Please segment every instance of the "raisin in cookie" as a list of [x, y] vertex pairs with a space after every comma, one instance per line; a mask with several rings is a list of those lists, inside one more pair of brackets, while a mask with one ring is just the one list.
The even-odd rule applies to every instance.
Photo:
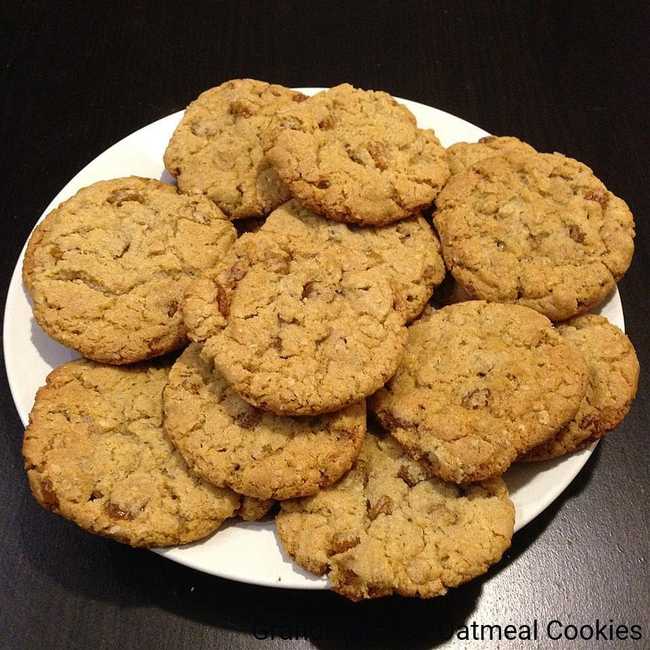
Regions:
[[380, 421], [414, 458], [421, 460], [435, 476], [458, 483], [481, 480], [502, 474], [519, 455], [544, 442], [575, 416], [585, 392], [587, 372], [582, 356], [559, 335], [547, 318], [526, 307], [471, 301], [428, 312], [409, 328], [409, 337], [405, 354], [396, 374], [371, 400], [370, 404]]
[[422, 466], [408, 457], [393, 439], [367, 435], [359, 459], [349, 474], [337, 484], [311, 497], [283, 502], [276, 520], [277, 530], [283, 546], [301, 567], [320, 575], [326, 574], [335, 591], [355, 601], [395, 594], [428, 598], [444, 594], [448, 587], [455, 587], [487, 571], [490, 565], [498, 561], [511, 542], [514, 522], [514, 509], [503, 481], [498, 479], [461, 487], [430, 478]]
[[563, 320], [584, 312], [603, 301], [628, 268], [634, 249], [634, 222], [626, 203], [611, 193], [584, 164], [558, 154], [527, 153], [512, 149], [504, 154], [479, 160], [466, 171], [453, 176], [438, 198], [434, 221], [442, 242], [444, 257], [449, 270], [470, 296], [491, 301], [516, 303], [533, 308], [554, 320]]
[[264, 158], [260, 135], [279, 108], [305, 100], [304, 95], [281, 86], [251, 79], [236, 79], [204, 92], [188, 106], [168, 145], [164, 157], [165, 168], [176, 178], [180, 191], [190, 193], [199, 192], [208, 196], [231, 220], [265, 215], [290, 197], [286, 188]]
[[263, 139], [267, 157], [294, 196], [311, 209], [334, 220], [367, 225], [386, 224], [411, 215], [431, 204], [449, 176], [446, 154], [432, 130], [419, 129], [411, 112], [385, 92], [358, 90], [348, 84], [343, 84], [317, 94], [300, 104], [279, 110]]
[[35, 320], [51, 337], [94, 360], [114, 364], [129, 363], [157, 356], [181, 346], [186, 340], [180, 305], [185, 289], [193, 277], [210, 268], [224, 255], [236, 238], [235, 228], [214, 205], [204, 197], [179, 195], [174, 187], [151, 179], [131, 177], [99, 182], [83, 189], [52, 211], [36, 228], [29, 241], [23, 267], [23, 278], [32, 300]]
[[381, 256], [369, 259], [359, 239], [350, 246], [337, 242], [335, 229], [331, 237], [317, 236], [307, 222], [302, 221], [300, 208], [293, 202], [279, 209], [292, 213], [283, 223], [288, 227], [275, 230], [267, 228], [268, 222], [256, 233], [248, 233], [239, 238], [215, 273], [192, 284], [183, 303], [184, 316], [191, 340], [204, 343], [202, 353], [245, 400], [257, 407], [281, 415], [311, 415], [335, 411], [362, 399], [382, 386], [396, 370], [406, 341], [405, 312], [401, 310], [403, 299], [396, 290]]
[[164, 396], [165, 430], [175, 446], [195, 473], [213, 484], [230, 488], [239, 493], [263, 499], [284, 499], [312, 494], [336, 481], [351, 467], [359, 452], [366, 429], [365, 400], [334, 413], [320, 416], [295, 418], [278, 416], [260, 411], [241, 399], [212, 365], [201, 359], [198, 344], [191, 344], [172, 367]]
[[558, 328], [563, 338], [577, 348], [584, 355], [588, 370], [588, 380], [586, 394], [574, 419], [547, 442], [533, 449], [524, 456], [523, 460], [540, 461], [558, 457], [575, 451], [600, 438], [619, 424], [626, 415], [637, 392], [639, 376], [639, 364], [633, 345], [624, 333], [602, 316], [586, 315], [572, 319]]
[[509, 151], [516, 150], [527, 153], [535, 153], [535, 149], [529, 145], [514, 137], [510, 136], [487, 136], [474, 143], [459, 142], [451, 146], [447, 149], [448, 160], [451, 174], [457, 174], [465, 171], [474, 164], [486, 158], [504, 153]]
[[46, 385], [38, 391], [24, 440], [23, 451], [28, 478], [34, 496], [42, 506], [71, 520], [87, 531], [109, 537], [132, 546], [163, 546], [187, 543], [203, 538], [219, 528], [224, 520], [236, 515], [240, 506], [240, 497], [231, 491], [214, 487], [191, 474], [181, 456], [174, 450], [162, 429], [162, 392], [168, 377], [168, 365], [148, 363], [125, 367], [104, 366], [84, 359], [61, 365], [49, 374]]

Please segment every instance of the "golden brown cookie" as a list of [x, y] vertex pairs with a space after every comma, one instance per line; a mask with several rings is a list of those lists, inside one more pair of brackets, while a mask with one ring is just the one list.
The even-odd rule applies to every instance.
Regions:
[[193, 277], [210, 268], [222, 257], [236, 238], [234, 227], [212, 203], [203, 197], [179, 195], [174, 187], [152, 179], [131, 177], [99, 182], [83, 189], [52, 211], [36, 228], [29, 241], [23, 267], [23, 278], [32, 300], [35, 319], [48, 334], [61, 343], [77, 350], [85, 357], [112, 364], [129, 363], [157, 356], [181, 346], [186, 340], [180, 305], [185, 289]]
[[142, 364], [126, 367], [105, 366], [83, 359], [62, 365], [49, 374], [46, 385], [39, 390], [24, 439], [23, 452], [28, 479], [34, 496], [42, 506], [69, 519], [87, 531], [135, 546], [164, 546], [187, 543], [203, 538], [218, 529], [224, 520], [235, 515], [240, 507], [240, 497], [231, 491], [214, 487], [191, 475], [180, 455], [175, 451], [162, 430], [162, 392], [168, 377], [168, 364]]
[[602, 437], [620, 423], [626, 415], [637, 392], [639, 376], [639, 364], [633, 345], [624, 333], [602, 316], [586, 315], [572, 319], [558, 328], [563, 338], [578, 349], [586, 360], [588, 371], [588, 382], [585, 396], [575, 417], [551, 439], [527, 453], [522, 460], [539, 461], [558, 457], [575, 451]]
[[271, 510], [275, 503], [272, 499], [261, 499], [245, 496], [241, 500], [241, 505], [236, 515], [244, 521], [252, 522], [262, 520]]
[[481, 480], [502, 474], [519, 455], [544, 442], [574, 417], [585, 392], [587, 370], [581, 355], [559, 335], [547, 318], [526, 307], [471, 301], [428, 312], [410, 327], [406, 351], [396, 374], [370, 401], [369, 407], [376, 412], [383, 426], [403, 444], [409, 454], [423, 462], [435, 476], [458, 483]]
[[176, 178], [180, 191], [190, 193], [199, 192], [208, 196], [231, 220], [263, 215], [290, 198], [287, 189], [264, 158], [259, 136], [279, 108], [304, 100], [304, 95], [278, 85], [250, 79], [236, 79], [206, 91], [188, 106], [168, 145], [164, 157], [165, 168]]
[[395, 594], [428, 598], [444, 594], [448, 587], [455, 587], [487, 571], [490, 565], [498, 561], [511, 542], [514, 523], [514, 509], [503, 481], [498, 479], [462, 487], [429, 478], [423, 466], [408, 457], [393, 439], [367, 435], [359, 459], [350, 473], [337, 484], [311, 497], [283, 502], [276, 520], [278, 534], [284, 547], [300, 566], [319, 575], [327, 574], [333, 590], [353, 600], [358, 600]]
[[295, 200], [285, 204], [273, 212], [262, 226], [262, 230], [279, 234], [290, 233], [297, 239], [310, 240], [312, 246], [328, 247], [335, 246], [342, 248], [342, 255], [347, 256], [346, 267], [361, 270], [373, 267], [381, 267], [394, 292], [396, 307], [408, 322], [419, 316], [431, 297], [434, 290], [444, 279], [445, 268], [440, 249], [439, 240], [426, 220], [420, 214], [387, 226], [371, 226], [359, 227], [335, 222], [319, 216], [302, 206]]
[[183, 304], [185, 320], [191, 340], [204, 343], [202, 353], [245, 400], [259, 408], [283, 415], [312, 415], [338, 410], [362, 399], [382, 386], [397, 368], [406, 339], [405, 317], [402, 296], [395, 288], [382, 256], [368, 257], [359, 238], [349, 247], [337, 241], [337, 228], [330, 235], [320, 228], [318, 234], [301, 218], [302, 212], [294, 201], [279, 209], [290, 214], [283, 222], [287, 228], [270, 229], [271, 215], [262, 229], [239, 238], [212, 278], [193, 283]]
[[533, 308], [554, 320], [563, 320], [584, 312], [603, 301], [628, 268], [634, 249], [634, 222], [626, 203], [611, 193], [584, 164], [558, 154], [525, 153], [517, 149], [480, 160], [466, 171], [453, 176], [438, 198], [434, 221], [441, 240], [446, 264], [454, 277], [472, 297], [498, 302], [516, 303]]
[[386, 224], [411, 215], [431, 204], [449, 176], [446, 154], [432, 130], [419, 129], [411, 112], [385, 92], [358, 90], [347, 83], [316, 94], [299, 105], [289, 106], [280, 110], [263, 138], [267, 157], [294, 196], [309, 208], [334, 220], [367, 225]]
[[451, 174], [457, 174], [465, 171], [477, 162], [486, 158], [515, 150], [527, 153], [535, 153], [535, 149], [517, 138], [510, 136], [487, 136], [474, 143], [459, 142], [451, 146], [447, 149], [448, 160]]
[[277, 500], [310, 495], [338, 480], [352, 465], [358, 455], [366, 429], [365, 401], [358, 402], [336, 413], [313, 417], [283, 417], [260, 411], [241, 399], [212, 365], [201, 359], [199, 344], [191, 344], [172, 367], [164, 396], [165, 430], [194, 473], [212, 483], [252, 497]]

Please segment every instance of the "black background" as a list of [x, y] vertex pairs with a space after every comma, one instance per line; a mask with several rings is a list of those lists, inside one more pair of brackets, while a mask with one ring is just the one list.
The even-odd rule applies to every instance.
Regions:
[[[185, 106], [200, 91], [228, 79], [247, 76], [294, 86], [328, 86], [345, 80], [365, 88], [378, 88], [449, 111], [494, 133], [515, 134], [542, 150], [560, 150], [589, 164], [614, 192], [626, 198], [637, 218], [637, 250], [633, 266], [620, 285], [628, 329], [643, 366], [648, 367], [648, 167], [648, 36], [650, 24], [647, 2], [442, 2], [376, 0], [372, 3], [244, 0], [237, 2], [176, 3], [6, 2], [1, 9], [1, 210], [0, 269], [4, 294], [21, 246], [39, 215], [55, 194], [82, 166], [126, 134]], [[136, 551], [89, 535], [39, 508], [28, 493], [20, 456], [22, 427], [2, 376], [0, 422], [3, 446], [0, 463], [0, 646], [10, 648], [160, 648], [363, 647], [428, 648], [444, 642], [458, 626], [469, 622], [525, 625], [533, 620], [585, 624], [600, 621], [642, 625], [643, 639], [634, 646], [650, 648], [648, 557], [648, 376], [642, 373], [639, 397], [624, 424], [600, 446], [576, 480], [552, 506], [517, 535], [505, 559], [486, 576], [433, 601], [390, 599], [353, 605], [330, 593], [280, 591], [237, 584], [191, 571], [145, 551]], [[541, 647], [601, 647], [601, 642], [542, 642]], [[284, 641], [279, 636], [306, 636], [306, 640]], [[275, 634], [276, 639], [256, 640], [255, 635]], [[519, 647], [519, 642], [503, 642], [501, 647]]]

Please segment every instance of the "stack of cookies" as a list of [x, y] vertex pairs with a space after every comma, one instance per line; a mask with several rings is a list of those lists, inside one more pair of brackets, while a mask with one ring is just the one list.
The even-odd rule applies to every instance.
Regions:
[[[386, 93], [360, 90], [344, 84], [308, 98], [292, 90], [254, 80], [233, 80], [203, 93], [187, 108], [163, 158], [178, 186], [133, 176], [96, 183], [57, 207], [34, 231], [25, 256], [24, 277], [37, 321], [48, 334], [86, 357], [55, 369], [38, 393], [23, 446], [30, 486], [39, 503], [89, 530], [139, 547], [187, 543], [214, 533], [227, 518], [259, 519], [275, 511], [278, 537], [297, 565], [328, 578], [333, 589], [354, 600], [394, 594], [431, 598], [488, 570], [511, 544], [515, 511], [501, 476], [513, 462], [543, 460], [574, 452], [602, 436], [622, 421], [636, 393], [639, 365], [629, 339], [603, 317], [585, 314], [603, 301], [630, 265], [635, 227], [629, 209], [582, 164], [558, 154], [542, 154], [512, 136], [442, 147], [432, 130], [419, 129], [413, 114]], [[435, 311], [428, 303], [449, 270], [456, 284], [453, 303]]]

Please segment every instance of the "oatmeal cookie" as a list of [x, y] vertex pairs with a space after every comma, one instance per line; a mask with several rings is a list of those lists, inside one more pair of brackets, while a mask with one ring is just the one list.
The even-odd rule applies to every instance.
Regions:
[[310, 97], [299, 105], [286, 107], [279, 111], [263, 138], [266, 156], [293, 195], [309, 208], [334, 220], [366, 225], [386, 224], [409, 216], [430, 205], [449, 177], [449, 170], [445, 151], [432, 130], [419, 129], [411, 112], [385, 92], [359, 90], [348, 84], [343, 84]]
[[358, 402], [336, 413], [312, 417], [283, 417], [260, 411], [241, 399], [212, 365], [201, 359], [199, 344], [191, 344], [172, 367], [164, 396], [165, 430], [194, 473], [212, 483], [252, 497], [277, 500], [310, 495], [338, 480], [352, 465], [358, 455], [366, 429], [365, 401]]
[[130, 177], [99, 182], [83, 189], [52, 211], [36, 228], [29, 241], [23, 267], [23, 280], [32, 299], [34, 317], [45, 332], [61, 343], [94, 360], [117, 365], [134, 362], [157, 356], [179, 347], [187, 340], [180, 307], [184, 292], [191, 280], [221, 259], [236, 238], [235, 228], [214, 205], [204, 197], [179, 195], [174, 187], [152, 179]]
[[380, 421], [414, 458], [421, 460], [435, 476], [458, 484], [500, 476], [519, 455], [544, 442], [574, 417], [585, 393], [587, 373], [583, 356], [560, 336], [548, 319], [533, 310], [520, 306], [471, 301], [428, 312], [410, 328], [406, 352], [395, 376], [371, 399], [370, 404]]
[[189, 193], [198, 192], [205, 194], [231, 219], [238, 219], [263, 216], [290, 198], [288, 191], [264, 156], [260, 140], [261, 133], [265, 130], [274, 114], [282, 107], [304, 101], [304, 95], [278, 85], [250, 79], [235, 79], [205, 91], [188, 106], [168, 145], [164, 157], [165, 168], [176, 178], [180, 191]]
[[336, 241], [337, 229], [325, 238], [323, 229], [316, 237], [314, 229], [301, 220], [301, 208], [293, 201], [279, 209], [290, 214], [283, 223], [288, 227], [275, 230], [267, 226], [273, 215], [258, 232], [243, 234], [213, 276], [193, 283], [183, 304], [184, 316], [191, 340], [204, 343], [202, 353], [245, 400], [257, 407], [281, 415], [314, 415], [338, 410], [362, 399], [382, 386], [395, 371], [404, 348], [406, 333], [402, 296], [395, 288], [383, 258], [368, 259], [360, 242], [348, 247]]
[[367, 435], [359, 459], [349, 474], [337, 484], [311, 497], [283, 502], [276, 520], [278, 534], [285, 549], [301, 567], [319, 575], [326, 574], [334, 590], [354, 601], [396, 594], [428, 598], [444, 594], [449, 587], [455, 587], [487, 571], [510, 545], [513, 533], [514, 509], [503, 481], [498, 479], [461, 487], [430, 478], [422, 465], [407, 457], [394, 439]]
[[24, 439], [23, 452], [28, 479], [35, 498], [43, 507], [69, 519], [85, 530], [135, 546], [164, 546], [188, 543], [202, 538], [217, 530], [225, 519], [235, 516], [240, 507], [240, 497], [230, 490], [217, 488], [192, 475], [180, 455], [173, 448], [162, 429], [162, 392], [168, 378], [168, 364], [150, 363], [124, 367], [105, 366], [88, 360], [79, 360], [62, 365], [51, 372], [44, 387], [39, 390]]
[[456, 143], [447, 149], [448, 160], [451, 174], [457, 174], [465, 171], [478, 161], [510, 151], [515, 150], [527, 153], [535, 153], [535, 149], [529, 145], [514, 137], [510, 136], [487, 136], [482, 138], [478, 142], [472, 143], [462, 142]]
[[501, 155], [480, 160], [464, 172], [454, 175], [439, 196], [434, 221], [442, 242], [443, 253], [448, 269], [471, 297], [497, 302], [515, 303], [533, 308], [555, 321], [564, 320], [587, 311], [604, 300], [629, 267], [634, 249], [634, 222], [628, 206], [605, 187], [584, 164], [558, 154], [527, 153], [513, 150]]
[[445, 278], [445, 268], [441, 253], [439, 240], [426, 220], [420, 214], [390, 225], [357, 227], [347, 224], [337, 223], [313, 213], [294, 200], [280, 207], [269, 216], [262, 228], [266, 232], [289, 233], [323, 247], [337, 246], [343, 248], [342, 255], [347, 256], [346, 265], [350, 268], [355, 267], [359, 270], [380, 266], [391, 284], [395, 297], [396, 307], [408, 322], [415, 319], [423, 310], [432, 296], [434, 290]]
[[626, 415], [637, 392], [639, 377], [639, 364], [633, 345], [624, 333], [602, 316], [583, 315], [560, 325], [558, 329], [563, 338], [577, 348], [584, 355], [588, 370], [588, 382], [585, 396], [575, 417], [550, 440], [533, 449], [524, 456], [524, 460], [539, 461], [558, 457], [578, 450], [603, 436], [618, 425]]

